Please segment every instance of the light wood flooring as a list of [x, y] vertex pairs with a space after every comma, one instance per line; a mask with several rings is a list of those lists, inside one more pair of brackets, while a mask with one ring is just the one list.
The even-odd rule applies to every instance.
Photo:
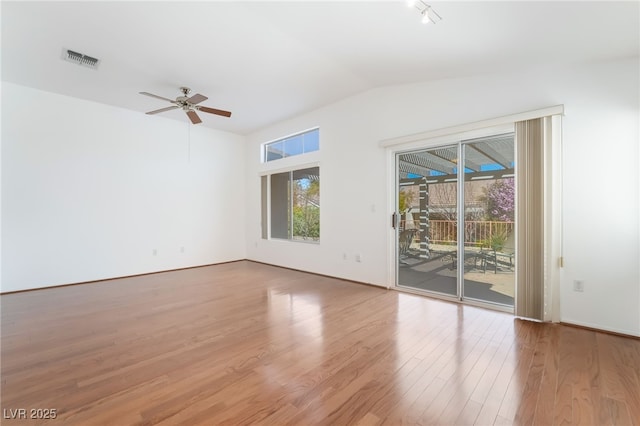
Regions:
[[[1, 296], [2, 425], [46, 424], [83, 425], [220, 425], [313, 425], [441, 424], [445, 425], [576, 424], [640, 424], [640, 340], [559, 325], [533, 323], [514, 319], [511, 315], [250, 262], [242, 262]], [[24, 408], [27, 416], [45, 414], [31, 409], [56, 410], [55, 420], [9, 419]]]

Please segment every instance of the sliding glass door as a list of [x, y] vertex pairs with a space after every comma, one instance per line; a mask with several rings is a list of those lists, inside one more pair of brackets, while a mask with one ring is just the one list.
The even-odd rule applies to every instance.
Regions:
[[445, 146], [414, 151], [398, 154], [396, 159], [398, 188], [397, 193], [397, 286], [454, 298], [513, 307], [515, 282], [515, 235], [514, 134], [509, 133], [480, 139], [468, 140]]
[[465, 255], [465, 267], [462, 273], [464, 298], [485, 302], [510, 306], [514, 306], [515, 278], [515, 229], [514, 134], [509, 134], [462, 142], [462, 153], [465, 166], [464, 171], [464, 215], [463, 220]]
[[456, 268], [458, 247], [457, 230], [458, 200], [457, 175], [457, 167], [454, 160], [458, 157], [458, 145], [452, 145], [439, 148], [418, 151], [397, 155], [398, 179], [398, 213], [399, 220], [397, 224], [398, 248], [398, 284], [405, 287], [457, 297], [459, 293]]

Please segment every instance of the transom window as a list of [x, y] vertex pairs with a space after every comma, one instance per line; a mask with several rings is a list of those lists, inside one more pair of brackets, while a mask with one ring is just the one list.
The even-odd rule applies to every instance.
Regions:
[[271, 142], [264, 144], [264, 161], [267, 162], [311, 152], [318, 151], [319, 149], [319, 128], [309, 130]]

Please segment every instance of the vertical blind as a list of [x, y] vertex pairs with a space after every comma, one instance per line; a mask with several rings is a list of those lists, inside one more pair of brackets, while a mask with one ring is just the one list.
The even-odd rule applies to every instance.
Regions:
[[516, 123], [516, 183], [517, 187], [516, 212], [516, 221], [518, 228], [516, 247], [516, 292], [515, 315], [521, 317], [544, 321], [545, 269], [545, 194], [544, 186], [545, 180], [545, 118], [537, 118]]

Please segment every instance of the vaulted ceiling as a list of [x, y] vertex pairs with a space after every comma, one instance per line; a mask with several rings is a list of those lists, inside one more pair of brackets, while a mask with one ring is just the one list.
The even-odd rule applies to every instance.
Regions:
[[[2, 80], [61, 94], [143, 112], [168, 106], [160, 100], [139, 95], [142, 90], [172, 99], [179, 95], [178, 88], [186, 85], [210, 98], [201, 104], [233, 112], [231, 119], [200, 113], [204, 126], [245, 134], [265, 126], [372, 88], [487, 73], [505, 72], [528, 68], [638, 57], [640, 48], [639, 2], [523, 2], [442, 1], [430, 3], [444, 19], [435, 25], [422, 25], [418, 11], [407, 7], [404, 1], [300, 1], [124, 2], [60, 2], [2, 1]], [[97, 71], [61, 60], [62, 49], [70, 49], [100, 59]], [[170, 118], [187, 121], [182, 111], [170, 111], [148, 119]]]

